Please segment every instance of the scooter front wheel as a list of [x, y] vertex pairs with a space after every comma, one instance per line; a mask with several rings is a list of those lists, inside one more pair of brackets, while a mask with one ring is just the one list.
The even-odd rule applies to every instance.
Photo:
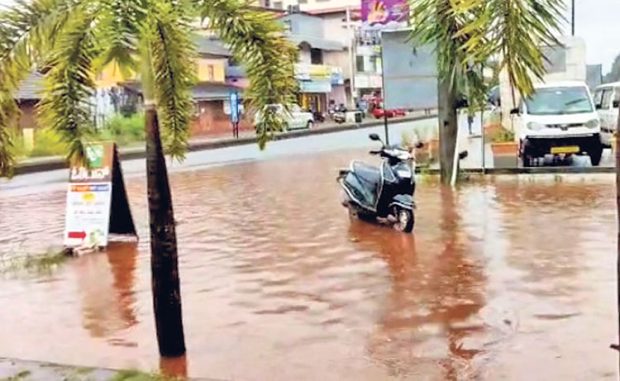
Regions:
[[395, 206], [393, 210], [393, 214], [396, 218], [396, 222], [394, 224], [394, 228], [400, 232], [409, 233], [413, 231], [414, 226], [415, 222], [415, 218], [412, 209], [406, 209], [401, 207]]

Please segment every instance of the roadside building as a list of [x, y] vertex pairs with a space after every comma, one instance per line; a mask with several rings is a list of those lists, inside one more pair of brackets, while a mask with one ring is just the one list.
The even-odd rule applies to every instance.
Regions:
[[18, 124], [19, 128], [27, 133], [35, 129], [39, 126], [37, 122], [37, 116], [36, 107], [41, 98], [41, 92], [43, 88], [43, 75], [37, 72], [33, 72], [22, 83], [15, 97], [16, 100], [21, 113]]
[[337, 39], [326, 38], [325, 31], [325, 23], [322, 18], [307, 14], [294, 12], [281, 16], [281, 21], [285, 24], [290, 41], [299, 47], [299, 61], [295, 68], [295, 74], [299, 87], [298, 101], [302, 108], [325, 113], [330, 102], [347, 104], [347, 90], [345, 86], [345, 74], [348, 63], [347, 52], [343, 43]]

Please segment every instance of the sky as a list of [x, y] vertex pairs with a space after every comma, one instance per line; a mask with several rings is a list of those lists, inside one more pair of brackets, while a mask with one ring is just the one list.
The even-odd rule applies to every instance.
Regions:
[[[588, 64], [603, 64], [603, 73], [608, 72], [614, 59], [620, 52], [620, 0], [575, 0], [576, 6], [576, 34], [585, 40], [587, 48], [587, 58]], [[570, 12], [571, 0], [566, 0], [567, 8], [566, 13], [568, 21], [570, 19]], [[10, 5], [14, 0], [0, 0], [0, 5]], [[568, 35], [570, 32], [570, 25], [567, 24], [565, 29]]]

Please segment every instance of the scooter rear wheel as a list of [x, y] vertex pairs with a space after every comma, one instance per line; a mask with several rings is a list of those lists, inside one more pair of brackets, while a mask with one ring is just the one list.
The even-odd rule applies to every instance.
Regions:
[[393, 210], [393, 214], [396, 218], [396, 222], [394, 224], [394, 228], [400, 232], [409, 233], [413, 231], [414, 226], [415, 222], [415, 218], [412, 210], [403, 208], [401, 207], [395, 206]]

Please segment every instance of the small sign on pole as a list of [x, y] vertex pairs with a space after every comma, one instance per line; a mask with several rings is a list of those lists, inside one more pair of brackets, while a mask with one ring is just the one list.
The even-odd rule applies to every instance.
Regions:
[[239, 114], [239, 94], [236, 90], [232, 90], [229, 94], [230, 112], [230, 116], [232, 124], [233, 130], [233, 136], [237, 138], [239, 137], [239, 130], [238, 132], [240, 115]]
[[67, 197], [64, 239], [64, 245], [69, 248], [82, 247], [103, 247], [107, 246], [110, 234], [119, 234], [137, 236], [136, 230], [130, 210], [116, 145], [110, 142], [90, 144], [86, 149], [86, 160], [88, 164], [74, 162], [71, 166]]

